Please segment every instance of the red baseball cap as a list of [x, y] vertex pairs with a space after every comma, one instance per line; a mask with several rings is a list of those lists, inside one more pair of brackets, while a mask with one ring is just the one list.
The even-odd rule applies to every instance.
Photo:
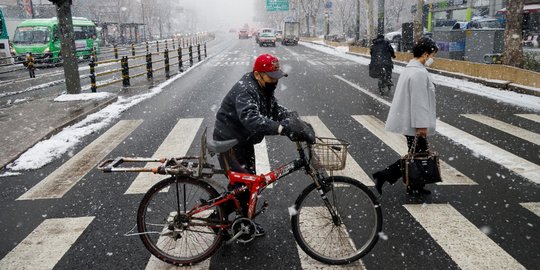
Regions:
[[268, 74], [271, 78], [278, 79], [283, 78], [281, 77], [286, 77], [289, 75], [280, 70], [279, 59], [276, 57], [270, 54], [261, 54], [255, 61], [253, 71], [262, 72]]

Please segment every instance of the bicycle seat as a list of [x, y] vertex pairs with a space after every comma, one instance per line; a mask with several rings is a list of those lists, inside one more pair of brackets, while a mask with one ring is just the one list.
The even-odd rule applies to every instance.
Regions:
[[220, 141], [215, 141], [213, 140], [207, 141], [207, 148], [210, 153], [221, 153], [225, 152], [233, 147], [239, 143], [240, 142], [236, 139], [230, 139], [232, 140]]

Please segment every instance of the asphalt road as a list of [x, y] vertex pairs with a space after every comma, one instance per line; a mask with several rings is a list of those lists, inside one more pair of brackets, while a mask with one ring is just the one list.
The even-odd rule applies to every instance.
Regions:
[[[538, 181], [540, 158], [538, 141], [534, 141], [540, 131], [540, 123], [517, 115], [526, 114], [538, 118], [538, 112], [439, 85], [437, 89], [437, 113], [440, 120], [460, 132], [450, 133], [448, 128], [428, 138], [431, 144], [441, 155], [442, 160], [459, 172], [450, 175], [446, 184], [429, 186], [433, 194], [422, 199], [406, 196], [403, 185], [386, 186], [381, 201], [384, 219], [383, 236], [372, 251], [361, 260], [366, 269], [490, 269], [536, 269], [540, 263], [540, 228]], [[179, 122], [194, 118], [201, 119], [200, 125], [186, 131], [193, 138], [187, 153], [197, 155], [200, 146], [198, 139], [206, 126], [212, 131], [216, 111], [222, 99], [235, 82], [251, 69], [254, 58], [261, 53], [271, 53], [278, 56], [289, 77], [280, 80], [276, 95], [281, 104], [303, 116], [316, 116], [335, 136], [351, 141], [350, 156], [367, 176], [395, 161], [399, 156], [384, 135], [374, 131], [387, 115], [392, 96], [375, 99], [367, 93], [377, 95], [377, 82], [367, 76], [367, 66], [301, 46], [260, 48], [253, 40], [237, 40], [232, 36], [221, 40], [215, 55], [165, 88], [162, 93], [129, 109], [111, 127], [133, 120], [139, 120], [131, 126], [120, 128], [127, 132], [118, 144], [103, 146], [107, 157], [126, 156], [152, 156]], [[136, 174], [104, 174], [93, 168], [57, 198], [39, 199], [24, 199], [24, 194], [43, 180], [54, 176], [62, 166], [108, 131], [103, 131], [89, 136], [69, 154], [39, 170], [25, 172], [21, 175], [0, 179], [0, 259], [2, 270], [9, 258], [17, 258], [32, 239], [40, 239], [38, 227], [48, 220], [88, 217], [81, 229], [66, 227], [54, 232], [63, 237], [62, 231], [72, 232], [72, 245], [68, 245], [53, 262], [31, 256], [17, 262], [14, 269], [37, 262], [43, 268], [68, 269], [145, 269], [151, 257], [137, 236], [123, 236], [136, 224], [136, 209], [143, 194], [126, 192], [137, 178]], [[269, 209], [256, 220], [266, 228], [267, 235], [246, 245], [232, 245], [221, 249], [198, 269], [315, 269], [299, 253], [291, 231], [288, 209], [309, 181], [303, 173], [295, 173], [265, 192], [262, 199], [270, 203]], [[275, 136], [265, 138], [271, 167], [295, 158], [295, 146], [284, 137]], [[479, 152], [475, 147], [481, 144], [465, 145], [456, 142], [448, 134], [473, 142], [469, 135], [488, 143], [487, 152]], [[487, 116], [513, 126], [511, 133], [498, 130], [495, 123], [482, 117], [478, 122], [462, 114]], [[38, 254], [52, 248], [37, 240], [31, 247]], [[523, 173], [518, 166], [529, 166], [533, 171], [529, 174]], [[532, 133], [519, 133], [518, 127]], [[225, 178], [216, 178], [224, 186]], [[177, 149], [180, 145], [170, 145], [170, 149]], [[360, 265], [346, 269], [361, 269]], [[398, 73], [392, 79], [397, 83]]]

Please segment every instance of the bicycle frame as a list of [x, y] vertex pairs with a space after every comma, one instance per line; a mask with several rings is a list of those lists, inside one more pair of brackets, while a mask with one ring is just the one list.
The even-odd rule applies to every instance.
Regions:
[[297, 147], [300, 157], [266, 174], [257, 175], [253, 174], [234, 172], [229, 170], [225, 172], [229, 180], [229, 184], [234, 185], [239, 183], [244, 185], [209, 201], [204, 206], [196, 207], [186, 214], [191, 216], [204, 211], [210, 208], [224, 203], [230, 200], [234, 201], [237, 210], [241, 210], [241, 206], [235, 195], [248, 191], [250, 192], [250, 198], [248, 204], [248, 211], [247, 218], [252, 219], [256, 217], [258, 213], [255, 212], [258, 195], [271, 184], [288, 175], [304, 167], [309, 176], [315, 177], [307, 159], [301, 144], [297, 142]]

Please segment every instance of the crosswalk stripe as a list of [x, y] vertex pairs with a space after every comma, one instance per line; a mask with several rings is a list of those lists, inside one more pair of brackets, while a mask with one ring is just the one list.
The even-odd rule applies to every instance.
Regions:
[[[164, 158], [185, 156], [187, 153], [204, 118], [188, 118], [186, 119], [180, 119], [153, 155], [153, 158]], [[168, 177], [163, 175], [146, 173], [140, 173], [132, 183], [125, 194], [137, 194], [146, 193], [150, 187], [159, 181]], [[149, 163], [145, 165], [149, 167], [160, 165], [156, 163]]]
[[[332, 175], [339, 176], [346, 176], [357, 180], [367, 186], [374, 186], [373, 182], [370, 178], [352, 157], [348, 152], [346, 163], [344, 170], [338, 171], [334, 171]], [[302, 116], [302, 119], [312, 125], [315, 131], [315, 134], [320, 137], [336, 138], [332, 133], [320, 119], [318, 116]]]
[[[540, 166], [526, 160], [493, 145], [487, 142], [438, 120], [436, 129], [438, 133], [462, 145], [504, 167], [505, 167], [519, 175], [536, 183], [540, 183]], [[390, 103], [365, 89], [349, 81], [338, 75], [333, 76], [345, 82], [351, 86], [384, 104], [390, 106]]]
[[528, 202], [526, 203], [520, 203], [521, 206], [527, 209], [535, 214], [540, 217], [540, 202]]
[[18, 200], [26, 200], [43, 199], [60, 198], [66, 193], [104, 158], [111, 151], [126, 138], [134, 130], [142, 123], [142, 120], [122, 120], [67, 161], [52, 173], [17, 199]]
[[[371, 115], [353, 115], [352, 117], [396, 152], [401, 155], [404, 155], [408, 150], [406, 140], [404, 136], [393, 133], [384, 132], [384, 124], [382, 121]], [[440, 164], [443, 182], [436, 183], [440, 185], [476, 185], [477, 183], [445, 162], [440, 159]]]
[[516, 114], [516, 116], [518, 116], [535, 122], [540, 123], [540, 115], [534, 114]]
[[311, 60], [306, 60], [309, 64], [314, 65], [318, 65], [318, 64]]
[[540, 183], [540, 166], [513, 154], [497, 147], [487, 142], [467, 133], [445, 123], [441, 121], [437, 121], [437, 131], [447, 137], [461, 144], [470, 149], [474, 152], [491, 160], [498, 164], [531, 181], [538, 184]]
[[497, 244], [451, 206], [447, 204], [409, 204], [404, 206], [410, 213], [424, 228], [455, 262], [462, 269], [526, 269], [522, 265], [500, 247]]
[[94, 219], [93, 215], [87, 217], [46, 219], [36, 228], [21, 242], [0, 261], [0, 269], [52, 269], [70, 248]]
[[190, 270], [205, 270], [210, 269], [210, 258], [203, 261], [199, 263], [189, 266], [177, 266], [170, 264], [167, 263], [158, 259], [154, 256], [152, 255], [145, 269], [148, 270], [183, 270], [181, 269]]
[[[303, 251], [300, 246], [296, 245], [298, 252], [302, 270], [314, 270], [327, 269], [331, 270], [346, 269], [351, 269], [359, 270], [366, 269], [362, 261], [360, 260], [354, 262], [346, 265], [329, 265], [318, 261], [312, 258]], [[325, 224], [321, 223], [331, 219], [330, 215], [328, 218], [313, 218], [304, 220], [303, 222], [308, 224], [307, 227], [316, 227], [321, 228], [321, 231], [314, 231], [313, 234], [332, 234], [336, 237], [341, 237], [338, 235], [345, 235], [349, 238], [349, 235], [346, 228], [341, 227], [335, 230], [325, 228]], [[316, 217], [320, 215], [319, 213], [328, 213], [327, 209], [323, 209], [323, 207], [303, 207], [301, 211], [310, 212], [303, 216], [311, 216]], [[339, 246], [329, 247], [329, 250], [334, 250], [336, 254], [342, 253], [347, 246]], [[351, 245], [347, 248], [354, 248], [352, 238], [347, 242]], [[312, 239], [325, 239], [329, 236], [323, 237], [318, 237], [316, 235]], [[346, 254], [350, 254], [349, 250]]]
[[[268, 153], [267, 148], [266, 139], [262, 139], [264, 140], [260, 143], [254, 145], [255, 150], [256, 164], [256, 172], [258, 175], [263, 174], [265, 174], [271, 171], [271, 170]], [[272, 189], [274, 184], [272, 184], [267, 187]]]
[[478, 114], [461, 114], [465, 117], [494, 128], [502, 131], [509, 134], [520, 138], [526, 140], [535, 144], [540, 145], [540, 134], [535, 133], [521, 128], [516, 126], [512, 125], [506, 123], [490, 117]]

